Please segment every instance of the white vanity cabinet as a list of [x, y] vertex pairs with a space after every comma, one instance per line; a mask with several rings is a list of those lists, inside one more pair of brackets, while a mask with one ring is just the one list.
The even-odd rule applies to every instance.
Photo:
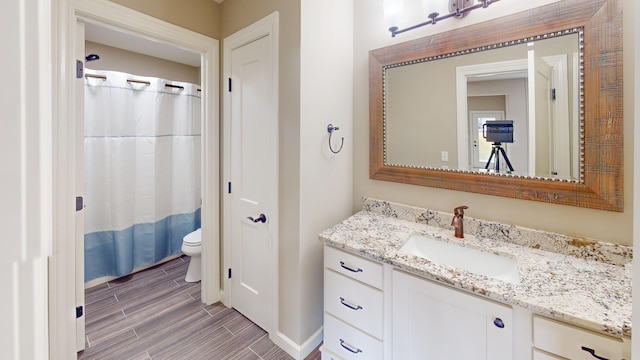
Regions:
[[324, 280], [324, 341], [321, 348], [323, 360], [391, 360], [441, 360], [514, 360], [590, 360], [595, 359], [630, 360], [630, 340], [617, 338], [538, 315], [523, 307], [507, 305], [418, 276], [410, 274], [391, 265], [371, 260], [325, 245]]
[[384, 328], [383, 305], [383, 265], [336, 249], [325, 245], [324, 296], [324, 341], [322, 349], [322, 359], [343, 360], [361, 359], [375, 360], [384, 358], [383, 339]]
[[393, 297], [392, 301], [393, 337], [392, 343], [393, 359], [416, 360], [442, 359], [457, 360], [479, 359], [502, 360], [511, 360], [513, 356], [513, 312], [511, 307], [480, 298], [394, 269], [392, 279]]
[[533, 316], [533, 342], [534, 346], [533, 355], [533, 360], [550, 360], [565, 359], [582, 360], [605, 359], [614, 360], [625, 359], [625, 345], [621, 339], [611, 337], [593, 332], [539, 316]]

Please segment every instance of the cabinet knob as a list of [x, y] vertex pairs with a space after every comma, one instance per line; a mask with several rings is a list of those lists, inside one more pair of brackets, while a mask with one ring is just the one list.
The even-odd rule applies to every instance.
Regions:
[[505, 327], [505, 325], [501, 318], [495, 318], [493, 322], [496, 327], [501, 328], [501, 329]]

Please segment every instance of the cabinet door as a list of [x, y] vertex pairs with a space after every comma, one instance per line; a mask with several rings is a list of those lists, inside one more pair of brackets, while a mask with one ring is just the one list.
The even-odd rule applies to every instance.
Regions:
[[393, 336], [392, 343], [394, 359], [438, 360], [442, 359], [455, 360], [481, 359], [500, 360], [511, 360], [513, 356], [513, 341], [512, 308], [499, 304], [423, 279], [394, 270], [392, 282], [393, 286]]

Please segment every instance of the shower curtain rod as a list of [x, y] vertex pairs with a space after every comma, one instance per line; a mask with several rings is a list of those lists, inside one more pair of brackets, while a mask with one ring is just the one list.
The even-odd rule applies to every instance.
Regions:
[[[130, 79], [125, 80], [129, 83], [138, 83], [143, 84], [148, 86], [152, 84], [149, 81]], [[107, 76], [103, 75], [91, 74], [85, 74], [85, 78], [95, 78], [105, 80], [107, 79]], [[165, 84], [165, 87], [168, 87], [177, 89], [184, 90], [184, 87], [182, 86], [169, 84]], [[198, 87], [197, 91], [202, 91]]]

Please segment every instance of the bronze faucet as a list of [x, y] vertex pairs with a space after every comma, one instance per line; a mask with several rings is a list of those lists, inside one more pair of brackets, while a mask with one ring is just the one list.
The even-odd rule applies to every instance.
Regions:
[[464, 210], [469, 208], [467, 207], [469, 206], [462, 206], [456, 207], [454, 210], [454, 216], [452, 221], [451, 226], [453, 226], [455, 231], [455, 237], [460, 238], [464, 238], [463, 222]]

